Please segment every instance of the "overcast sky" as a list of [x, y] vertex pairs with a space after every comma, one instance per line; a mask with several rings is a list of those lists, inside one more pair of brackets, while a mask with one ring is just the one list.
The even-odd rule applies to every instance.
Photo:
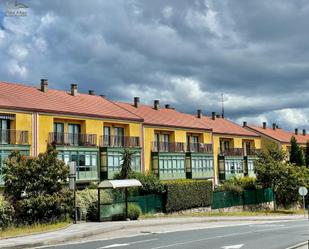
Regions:
[[38, 85], [41, 78], [48, 78], [52, 88], [69, 90], [71, 83], [77, 83], [80, 91], [86, 92], [93, 88], [97, 94], [104, 94], [115, 100], [132, 101], [134, 96], [140, 96], [143, 103], [152, 103], [154, 99], [159, 99], [162, 104], [171, 104], [179, 110], [194, 113], [197, 108], [208, 114], [213, 111], [221, 112], [221, 93], [224, 93], [226, 116], [238, 122], [246, 121], [259, 124], [263, 121], [276, 122], [282, 127], [289, 129], [300, 128], [309, 128], [309, 34], [308, 30], [309, 18], [309, 0], [284, 0], [250, 0], [216, 0], [212, 1], [196, 0], [155, 1], [113, 0], [89, 0], [85, 1], [67, 0], [40, 1], [32, 0], [19, 0], [28, 7], [26, 17], [6, 16], [6, 12], [11, 6], [12, 1], [0, 0], [0, 80]]

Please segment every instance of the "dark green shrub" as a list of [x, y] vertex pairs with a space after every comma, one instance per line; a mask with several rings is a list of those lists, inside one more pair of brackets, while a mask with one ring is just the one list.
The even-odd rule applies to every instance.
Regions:
[[[135, 172], [131, 172], [128, 177], [130, 179], [135, 179], [139, 180], [142, 184], [142, 187], [135, 189], [137, 188], [131, 188], [129, 189], [130, 193], [143, 195], [152, 194], [160, 194], [164, 192], [165, 190], [164, 186], [161, 182], [158, 177], [151, 172], [143, 173]], [[121, 179], [120, 174], [115, 174], [114, 179]]]
[[235, 176], [225, 181], [219, 186], [215, 189], [216, 193], [218, 191], [229, 191], [239, 193], [245, 190], [252, 190], [257, 189], [256, 179], [252, 177], [237, 177]]
[[171, 181], [165, 181], [164, 185], [166, 189], [166, 212], [170, 212], [182, 210], [191, 208], [200, 207], [206, 207], [211, 205], [212, 201], [212, 182], [207, 180], [175, 180]]
[[19, 200], [15, 203], [15, 218], [18, 224], [25, 224], [44, 223], [55, 222], [61, 220], [65, 220], [72, 215], [73, 205], [73, 198], [72, 194], [70, 190], [65, 190], [55, 193], [36, 196], [30, 196], [26, 198]]
[[128, 206], [128, 218], [131, 220], [137, 220], [142, 213], [141, 209], [138, 204], [133, 203], [129, 203]]
[[67, 180], [69, 171], [68, 166], [62, 161], [57, 158], [58, 152], [50, 146], [45, 153], [41, 153], [38, 157], [29, 157], [22, 155], [18, 152], [12, 152], [6, 161], [3, 168], [4, 192], [6, 198], [15, 209], [14, 221], [18, 224], [31, 224], [41, 222], [53, 222], [64, 219], [70, 214], [72, 214], [73, 200], [72, 191], [65, 189], [64, 184]]
[[11, 224], [13, 220], [14, 210], [13, 206], [1, 196], [0, 197], [0, 229], [4, 229], [11, 225]]
[[219, 186], [215, 189], [216, 192], [220, 192], [224, 191], [229, 192], [239, 193], [243, 192], [243, 188], [240, 186], [230, 182], [225, 182]]

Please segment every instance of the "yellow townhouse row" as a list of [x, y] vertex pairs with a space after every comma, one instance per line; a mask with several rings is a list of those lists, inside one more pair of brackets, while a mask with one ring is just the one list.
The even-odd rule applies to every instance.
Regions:
[[78, 92], [77, 84], [71, 84], [69, 91], [62, 91], [48, 88], [48, 79], [42, 79], [41, 84], [36, 87], [0, 81], [0, 167], [4, 166], [2, 161], [15, 149], [26, 155], [35, 156], [47, 150], [47, 146], [53, 146], [57, 149], [59, 158], [65, 162], [75, 161], [77, 166], [77, 180], [80, 185], [84, 185], [94, 181], [113, 178], [114, 174], [120, 170], [121, 164], [121, 154], [125, 147], [135, 151], [133, 163], [133, 170], [141, 172], [153, 172], [161, 179], [179, 179], [183, 178], [204, 179], [213, 179], [215, 184], [234, 175], [254, 175], [254, 162], [256, 151], [261, 148], [262, 135], [247, 126], [242, 127], [214, 113], [210, 116], [203, 115], [201, 109], [194, 115], [179, 112], [169, 105], [161, 106], [158, 100], [154, 101], [153, 105], [145, 105], [140, 103], [138, 96], [130, 103], [112, 101], [101, 95], [95, 95], [94, 90], [86, 94]]

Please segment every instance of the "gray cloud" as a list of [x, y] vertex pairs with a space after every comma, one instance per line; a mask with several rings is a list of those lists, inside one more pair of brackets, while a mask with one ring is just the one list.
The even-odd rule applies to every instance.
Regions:
[[309, 4], [307, 0], [287, 1], [256, 1], [252, 0], [240, 1], [165, 0], [151, 1], [101, 1], [97, 0], [85, 1], [53, 1], [23, 0], [29, 7], [27, 17], [5, 17], [6, 5], [4, 0], [0, 6], [0, 70], [1, 80], [38, 84], [40, 78], [47, 77], [52, 87], [68, 90], [70, 82], [77, 82], [81, 91], [92, 89], [107, 95], [112, 99], [131, 101], [134, 95], [140, 95], [143, 101], [149, 103], [158, 98], [175, 106], [180, 110], [193, 113], [198, 108], [202, 108], [207, 113], [221, 110], [220, 98], [221, 92], [225, 93], [225, 107], [227, 116], [237, 121], [246, 120], [254, 122], [265, 120], [272, 122], [278, 120], [284, 128], [292, 129], [296, 126], [309, 128], [307, 117], [309, 113], [308, 91], [309, 83], [309, 48], [307, 26], [309, 19]]

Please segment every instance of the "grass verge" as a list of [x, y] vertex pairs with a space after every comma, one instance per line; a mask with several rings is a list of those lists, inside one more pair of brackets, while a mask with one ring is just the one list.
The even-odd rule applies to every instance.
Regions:
[[243, 217], [250, 216], [265, 216], [286, 215], [296, 215], [303, 214], [303, 210], [280, 210], [272, 211], [274, 210], [270, 210], [266, 211], [253, 211], [233, 212], [220, 212], [216, 211], [204, 212], [189, 213], [169, 214], [145, 214], [140, 217], [142, 219], [152, 218], [165, 217], [218, 217], [227, 216], [231, 217], [236, 216], [245, 216]]
[[64, 221], [66, 222], [61, 222], [53, 224], [36, 224], [29, 226], [15, 227], [11, 227], [3, 231], [0, 230], [0, 239], [11, 237], [27, 235], [35, 233], [44, 232], [46, 232], [56, 230], [63, 228], [67, 226], [72, 222], [69, 221]]

